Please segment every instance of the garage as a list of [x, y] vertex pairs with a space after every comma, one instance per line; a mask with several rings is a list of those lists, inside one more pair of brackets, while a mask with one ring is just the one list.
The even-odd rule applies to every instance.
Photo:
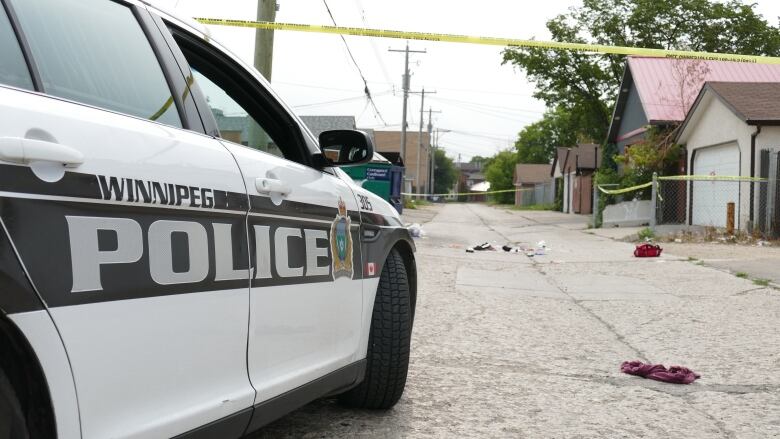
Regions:
[[[739, 218], [740, 205], [739, 200], [739, 182], [711, 181], [693, 181], [692, 186], [692, 207], [691, 212], [693, 225], [726, 227], [726, 216], [727, 204], [733, 202], [736, 209], [735, 218]], [[740, 154], [737, 143], [731, 143], [723, 145], [696, 149], [693, 159], [693, 174], [698, 175], [721, 176], [739, 176]]]

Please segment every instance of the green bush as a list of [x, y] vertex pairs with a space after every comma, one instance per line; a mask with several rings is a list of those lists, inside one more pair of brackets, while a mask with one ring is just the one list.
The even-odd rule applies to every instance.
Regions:
[[653, 230], [649, 228], [644, 228], [638, 232], [638, 236], [641, 241], [645, 241], [645, 240], [649, 239], [651, 240], [655, 238], [655, 234]]

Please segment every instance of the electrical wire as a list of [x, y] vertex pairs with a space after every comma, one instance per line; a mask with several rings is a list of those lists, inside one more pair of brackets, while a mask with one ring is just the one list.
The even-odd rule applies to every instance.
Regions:
[[[364, 92], [374, 111], [377, 116], [382, 122], [386, 124], [386, 122], [382, 116], [372, 97], [367, 81], [349, 46], [344, 36], [340, 34], [340, 37], [342, 40], [351, 59], [355, 66], [364, 84]], [[323, 0], [323, 3], [334, 25], [334, 26], [338, 26], [332, 13], [328, 5], [327, 0]]]
[[544, 114], [544, 111], [518, 108], [499, 106], [470, 101], [458, 100], [459, 99], [446, 98], [435, 96], [430, 99], [435, 99], [441, 101], [470, 105], [470, 106], [484, 108], [489, 110], [493, 109], [505, 111], [509, 111], [525, 113], [540, 114], [538, 115]]
[[273, 85], [283, 85], [288, 86], [308, 88], [326, 90], [335, 91], [339, 91], [354, 92], [358, 90], [353, 89], [337, 88], [318, 85], [289, 82], [278, 81], [274, 81]]
[[504, 113], [500, 113], [483, 109], [471, 107], [462, 104], [458, 104], [442, 101], [439, 99], [430, 98], [445, 106], [449, 106], [472, 112], [485, 115], [493, 118], [502, 119], [514, 122], [529, 122], [538, 118], [537, 117], [526, 115], [513, 115]]
[[[342, 103], [363, 99], [366, 97], [363, 95], [353, 97], [321, 102], [306, 104], [291, 106], [294, 108], [302, 108], [311, 107]], [[386, 95], [391, 92], [385, 92], [377, 95], [378, 96]]]
[[[373, 51], [376, 59], [380, 67], [385, 80], [389, 83], [393, 84], [391, 79], [386, 66], [381, 56], [377, 47], [375, 38], [370, 38], [369, 41]], [[366, 19], [365, 9], [362, 4], [361, 0], [355, 0], [356, 5], [360, 12], [361, 18], [365, 28], [371, 28]]]

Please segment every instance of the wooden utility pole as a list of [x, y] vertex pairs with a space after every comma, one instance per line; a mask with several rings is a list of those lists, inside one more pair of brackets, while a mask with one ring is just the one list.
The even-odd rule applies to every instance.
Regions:
[[[254, 64], [255, 68], [265, 77], [267, 81], [271, 82], [273, 53], [274, 31], [270, 30], [256, 29], [255, 41]], [[257, 0], [257, 21], [261, 21], [274, 22], [277, 10], [277, 5], [276, 0]]]
[[400, 151], [401, 158], [406, 163], [407, 159], [405, 155], [406, 149], [406, 133], [407, 125], [406, 121], [407, 117], [407, 104], [410, 86], [409, 55], [409, 53], [426, 53], [426, 50], [419, 51], [417, 50], [410, 50], [407, 41], [405, 49], [401, 50], [393, 49], [387, 49], [391, 52], [405, 52], [405, 63], [404, 74], [402, 78], [403, 99], [401, 140]]
[[[421, 94], [420, 121], [418, 136], [418, 145], [416, 159], [417, 157], [415, 180], [417, 194], [422, 194], [421, 187], [423, 185], [428, 186], [428, 181], [427, 177], [424, 182], [421, 180], [420, 175], [422, 156], [423, 142], [422, 132], [423, 134], [424, 118], [424, 110], [425, 94], [436, 94], [436, 91], [430, 92], [426, 92], [424, 87], [421, 92], [416, 92], [410, 91], [407, 93], [417, 94]], [[430, 144], [430, 137], [429, 142]]]
[[[273, 58], [273, 49], [274, 31], [270, 30], [256, 29], [255, 39], [254, 66], [270, 84], [271, 81]], [[269, 150], [269, 145], [272, 141], [264, 130], [255, 122], [247, 116], [248, 130], [248, 146], [266, 152]], [[257, 21], [263, 21], [274, 22], [277, 9], [277, 5], [276, 0], [257, 0]]]

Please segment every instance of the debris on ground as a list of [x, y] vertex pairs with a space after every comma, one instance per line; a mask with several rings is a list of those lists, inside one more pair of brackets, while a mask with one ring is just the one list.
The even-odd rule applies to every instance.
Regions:
[[413, 224], [407, 226], [408, 231], [409, 229], [410, 235], [414, 238], [420, 238], [424, 237], [425, 233], [420, 224], [416, 223]]
[[757, 246], [762, 247], [766, 247], [771, 246], [771, 243], [767, 241], [761, 240], [760, 239], [757, 243]]
[[509, 244], [505, 244], [502, 248], [505, 252], [518, 253], [522, 253], [529, 257], [540, 256], [545, 255], [547, 250], [549, 250], [546, 245], [545, 241], [540, 241], [535, 247], [531, 246], [531, 247], [520, 245], [516, 246]]
[[495, 247], [493, 247], [489, 242], [485, 242], [483, 243], [472, 247], [468, 247], [466, 250], [467, 253], [472, 253], [476, 251], [496, 251]]
[[621, 364], [621, 372], [632, 375], [663, 382], [677, 384], [690, 384], [702, 376], [685, 367], [679, 366], [672, 366], [667, 368], [661, 364], [646, 364], [640, 361], [626, 361]]
[[647, 243], [637, 245], [634, 251], [634, 257], [659, 257], [663, 249], [659, 245]]

